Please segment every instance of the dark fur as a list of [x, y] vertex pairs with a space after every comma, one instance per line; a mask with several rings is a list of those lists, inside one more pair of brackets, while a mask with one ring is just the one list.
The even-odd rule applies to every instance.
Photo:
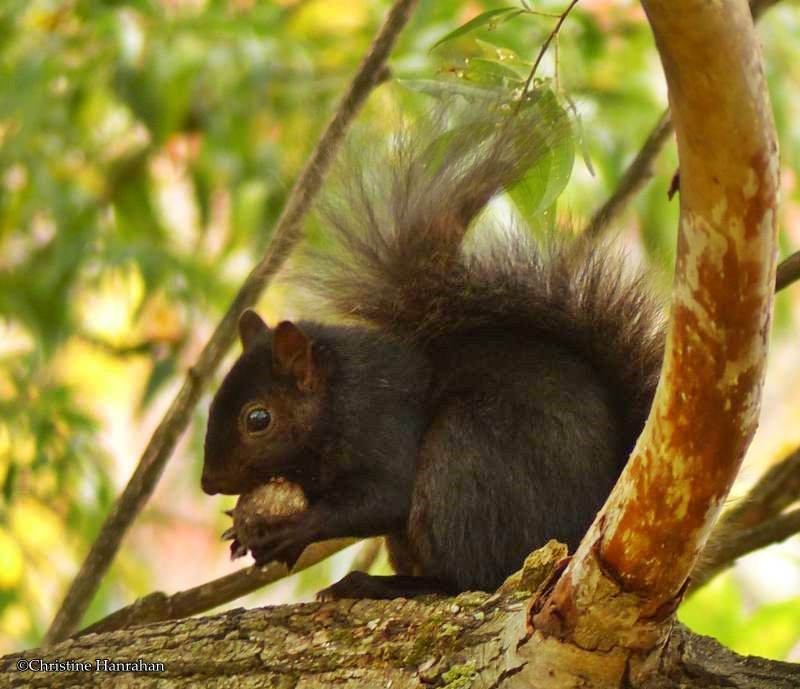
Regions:
[[[399, 573], [426, 576], [416, 588], [405, 577], [379, 585], [359, 577], [330, 590], [331, 595], [388, 595], [439, 590], [492, 589], [521, 565], [525, 555], [553, 537], [575, 548], [617, 478], [645, 421], [659, 373], [662, 339], [658, 310], [641, 277], [629, 274], [619, 253], [601, 244], [550, 238], [542, 246], [511, 230], [462, 243], [469, 224], [494, 194], [516, 181], [561, 134], [538, 122], [544, 114], [533, 109], [497, 124], [475, 117], [445, 137], [405, 140], [380, 170], [375, 164], [351, 172], [324, 213], [339, 250], [314, 257], [302, 279], [347, 326], [301, 325], [315, 346], [315, 364], [324, 392], [315, 392], [319, 411], [304, 425], [310, 430], [292, 451], [266, 461], [270, 451], [262, 451], [262, 475], [239, 473], [251, 486], [289, 459], [312, 495], [313, 526], [299, 528], [305, 538], [389, 534]], [[267, 334], [256, 353], [246, 353], [229, 374], [212, 407], [207, 439], [206, 471], [219, 477], [236, 472], [221, 459], [236, 455], [238, 441], [224, 430], [253, 391], [293, 383], [278, 380], [268, 368], [270, 342]], [[273, 558], [290, 538], [286, 535], [255, 554]]]

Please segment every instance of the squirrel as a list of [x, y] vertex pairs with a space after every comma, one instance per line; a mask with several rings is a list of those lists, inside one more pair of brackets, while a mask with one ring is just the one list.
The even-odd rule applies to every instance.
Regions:
[[305, 545], [328, 538], [385, 536], [395, 575], [377, 577], [355, 571], [320, 594], [323, 598], [365, 597], [380, 598], [495, 589], [537, 548], [555, 538], [574, 550], [615, 483], [647, 418], [660, 371], [664, 340], [660, 306], [641, 271], [631, 271], [623, 254], [604, 242], [550, 232], [538, 241], [515, 227], [469, 228], [490, 200], [519, 181], [562, 137], [544, 105], [506, 114], [465, 114], [455, 127], [423, 136], [398, 135], [388, 158], [358, 168], [350, 164], [336, 199], [321, 209], [334, 250], [309, 254], [299, 278], [339, 320], [283, 322], [270, 329], [252, 309], [241, 314], [239, 331], [243, 352], [223, 381], [210, 406], [202, 481], [205, 493], [241, 494], [278, 476], [301, 485], [309, 509], [266, 527], [250, 548], [257, 564], [283, 560], [291, 567]]

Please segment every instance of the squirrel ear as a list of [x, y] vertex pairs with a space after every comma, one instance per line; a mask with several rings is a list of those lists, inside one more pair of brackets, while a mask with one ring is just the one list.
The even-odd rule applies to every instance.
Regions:
[[243, 312], [239, 318], [238, 325], [239, 336], [244, 350], [248, 350], [252, 345], [258, 336], [268, 331], [268, 327], [258, 314], [250, 308]]
[[303, 390], [310, 391], [314, 389], [318, 381], [318, 368], [313, 360], [312, 341], [298, 326], [289, 321], [282, 321], [274, 330], [272, 342], [272, 350], [273, 368], [281, 374], [293, 376], [296, 380], [299, 388]]

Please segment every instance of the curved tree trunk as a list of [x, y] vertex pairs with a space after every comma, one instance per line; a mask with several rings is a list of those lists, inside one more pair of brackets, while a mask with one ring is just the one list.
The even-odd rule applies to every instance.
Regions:
[[[671, 111], [678, 141], [681, 211], [670, 325], [662, 374], [648, 422], [621, 477], [566, 570], [550, 591], [533, 603], [520, 653], [538, 667], [539, 687], [618, 687], [644, 678], [660, 664], [690, 572], [709, 535], [757, 425], [766, 360], [775, 275], [778, 166], [776, 138], [751, 13], [746, 0], [642, 0], [656, 39], [668, 83]], [[566, 684], [558, 674], [567, 666], [583, 683]]]

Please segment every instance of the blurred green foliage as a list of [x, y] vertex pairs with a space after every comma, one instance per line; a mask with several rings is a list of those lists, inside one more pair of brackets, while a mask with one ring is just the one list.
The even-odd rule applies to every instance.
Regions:
[[800, 604], [794, 599], [755, 605], [746, 602], [733, 576], [729, 572], [722, 575], [700, 590], [681, 607], [678, 619], [698, 633], [713, 636], [726, 646], [740, 653], [780, 659], [788, 657], [798, 644], [798, 631], [800, 627]]
[[[64, 589], [145, 441], [172, 389], [265, 245], [293, 181], [390, 4], [386, 1], [120, 0], [5, 0], [0, 6], [0, 526], [0, 632], [10, 639], [0, 650], [37, 643]], [[588, 0], [573, 11], [540, 67], [538, 85], [569, 110], [579, 154], [574, 163], [573, 141], [549, 153], [534, 179], [510, 194], [521, 216], [580, 225], [611, 191], [666, 105], [663, 78], [647, 24], [637, 2]], [[388, 135], [399, 114], [420, 113], [429, 105], [431, 93], [519, 91], [537, 51], [566, 3], [546, 0], [532, 7], [484, 0], [422, 2], [390, 59], [391, 77], [371, 98], [358, 124]], [[786, 166], [785, 218], [797, 220], [798, 189], [791, 174], [800, 155], [798, 12], [780, 6], [766, 17], [763, 28], [767, 70]], [[617, 225], [666, 276], [673, 256], [678, 203], [665, 196], [677, 162], [671, 149], [656, 164], [655, 177]], [[155, 569], [139, 563], [126, 549], [87, 615], [91, 620], [162, 584]], [[204, 418], [201, 409], [176, 462], [184, 468], [169, 480], [169, 505], [209, 511], [197, 488]], [[157, 501], [142, 519], [172, 528], [186, 520]], [[788, 294], [779, 299], [778, 325], [788, 331], [796, 305]], [[301, 580], [300, 596], [323, 584], [331, 566]], [[781, 237], [785, 253], [799, 246], [800, 226]], [[214, 513], [201, 530], [222, 524]]]

